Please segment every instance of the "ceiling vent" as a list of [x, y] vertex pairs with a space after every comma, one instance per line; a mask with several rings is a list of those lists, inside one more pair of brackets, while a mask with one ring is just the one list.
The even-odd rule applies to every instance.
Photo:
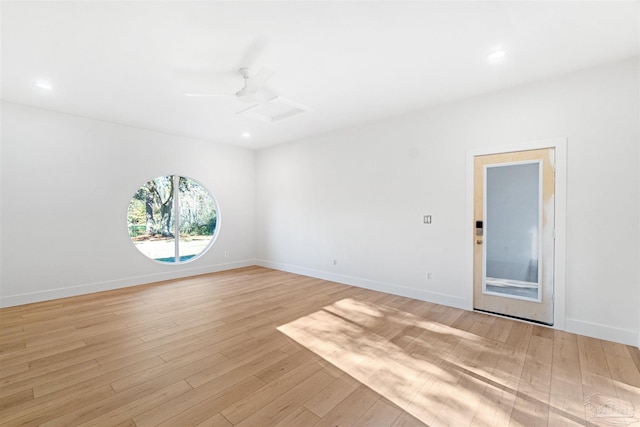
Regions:
[[254, 105], [237, 113], [237, 114], [269, 123], [276, 123], [299, 115], [310, 110], [308, 108], [279, 96], [277, 96], [262, 103]]

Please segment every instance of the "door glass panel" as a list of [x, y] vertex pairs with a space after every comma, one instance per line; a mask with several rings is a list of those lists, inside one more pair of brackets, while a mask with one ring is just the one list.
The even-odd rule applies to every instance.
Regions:
[[541, 209], [540, 204], [540, 162], [528, 162], [524, 163], [487, 166], [485, 170], [485, 240], [484, 293], [527, 299], [540, 300], [539, 267]]

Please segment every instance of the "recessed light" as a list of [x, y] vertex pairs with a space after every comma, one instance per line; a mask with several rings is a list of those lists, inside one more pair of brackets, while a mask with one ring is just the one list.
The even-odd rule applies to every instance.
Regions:
[[251, 134], [248, 132], [243, 132], [242, 135], [243, 138], [247, 139], [251, 138]]
[[34, 82], [34, 84], [35, 86], [41, 89], [50, 91], [53, 89], [51, 84], [47, 81], [43, 80], [38, 80]]
[[497, 49], [499, 50], [495, 50], [487, 55], [487, 61], [491, 63], [497, 63], [501, 62], [505, 59], [506, 55], [506, 51], [502, 49]]

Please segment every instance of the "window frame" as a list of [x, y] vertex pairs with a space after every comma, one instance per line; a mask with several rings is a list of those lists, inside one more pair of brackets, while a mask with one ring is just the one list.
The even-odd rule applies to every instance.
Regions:
[[[173, 188], [173, 198], [171, 206], [173, 219], [174, 251], [173, 257], [174, 261], [163, 261], [159, 259], [153, 258], [138, 248], [130, 235], [129, 238], [138, 251], [147, 258], [162, 265], [183, 265], [194, 261], [202, 256], [209, 251], [217, 239], [221, 224], [221, 219], [219, 203], [211, 191], [204, 185], [200, 182], [186, 175], [174, 174], [168, 174], [164, 175], [159, 175], [147, 181], [137, 188], [142, 188], [148, 183], [162, 177], [171, 177]], [[214, 206], [216, 222], [214, 230], [208, 243], [200, 252], [185, 260], [181, 260], [180, 249], [180, 191], [179, 187], [180, 183], [180, 179], [188, 180], [196, 184], [203, 189], [210, 198]], [[129, 224], [127, 224], [127, 231], [129, 231]], [[132, 197], [129, 201], [129, 206], [131, 203]]]

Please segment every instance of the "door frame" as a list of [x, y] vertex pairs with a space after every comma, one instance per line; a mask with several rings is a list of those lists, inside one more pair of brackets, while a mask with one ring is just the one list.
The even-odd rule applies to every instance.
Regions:
[[550, 148], [555, 148], [555, 230], [554, 253], [554, 323], [553, 328], [564, 331], [566, 322], [565, 311], [566, 300], [565, 296], [566, 286], [566, 235], [567, 179], [567, 138], [558, 138], [523, 142], [519, 143], [468, 149], [466, 159], [466, 202], [465, 217], [466, 221], [465, 230], [465, 243], [467, 274], [468, 280], [467, 309], [473, 311], [473, 242], [471, 238], [474, 234], [474, 157], [484, 155]]

